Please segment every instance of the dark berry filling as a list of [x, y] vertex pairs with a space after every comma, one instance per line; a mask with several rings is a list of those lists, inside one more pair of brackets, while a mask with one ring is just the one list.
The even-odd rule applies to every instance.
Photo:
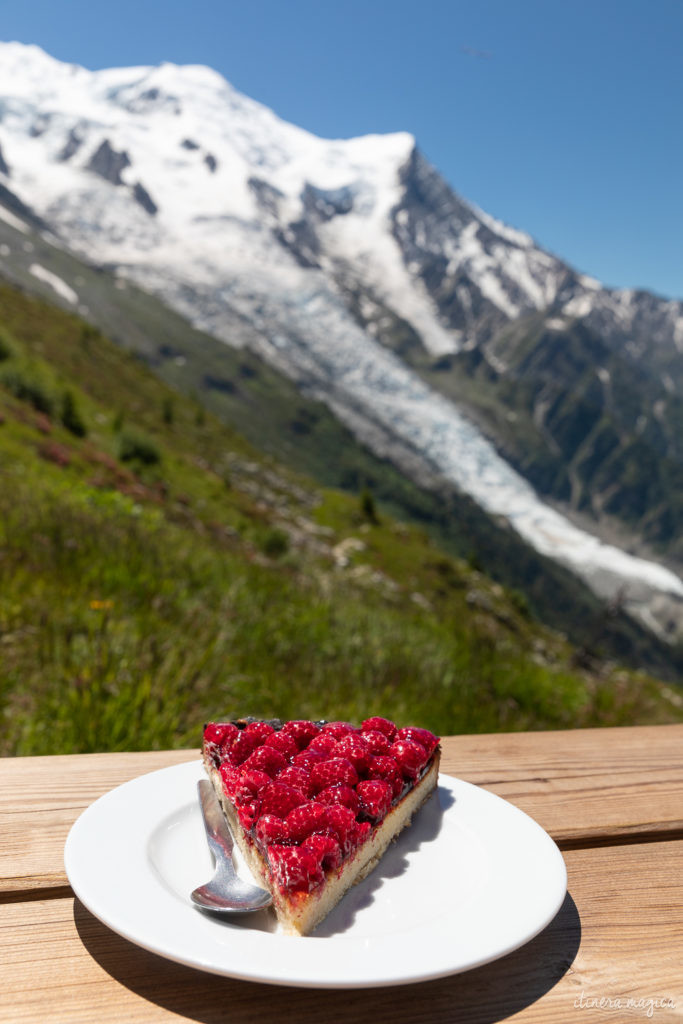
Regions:
[[204, 730], [204, 754], [219, 770], [224, 790], [234, 806], [243, 829], [265, 859], [276, 886], [288, 894], [309, 893], [322, 884], [326, 873], [338, 871], [393, 808], [429, 769], [440, 739], [426, 729], [415, 727], [399, 728], [386, 718], [371, 717], [358, 728], [346, 722], [276, 721], [266, 722], [248, 719], [225, 723], [209, 723]]

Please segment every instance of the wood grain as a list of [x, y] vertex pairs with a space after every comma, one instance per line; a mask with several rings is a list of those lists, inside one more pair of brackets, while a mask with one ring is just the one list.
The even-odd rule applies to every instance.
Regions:
[[[683, 1021], [683, 841], [664, 841], [568, 852], [569, 894], [559, 914], [544, 932], [521, 949], [492, 964], [464, 974], [417, 985], [342, 993], [261, 986], [208, 975], [170, 962], [135, 947], [104, 927], [73, 899], [34, 900], [5, 906], [0, 917], [0, 1020], [9, 1024], [110, 1024], [188, 1020], [209, 1023], [253, 1024], [267, 1020], [305, 1024], [329, 1020], [335, 1024], [376, 1024], [391, 1020], [399, 1024], [490, 1024], [501, 1020], [539, 1024], [642, 1021]], [[654, 1007], [647, 1016], [648, 1000], [672, 1000], [676, 1007]], [[629, 1010], [624, 1006], [629, 997], [642, 1005]], [[612, 1000], [601, 1009], [589, 1000]]]
[[518, 806], [537, 820], [562, 848], [643, 838], [683, 838], [683, 725], [470, 736], [461, 736], [444, 744], [443, 768], [446, 772], [489, 789]]
[[[609, 842], [683, 836], [683, 725], [649, 727], [451, 737], [443, 738], [443, 771], [482, 786], [507, 799], [534, 817], [563, 847]], [[64, 843], [72, 823], [92, 801], [115, 786], [144, 773], [199, 757], [197, 750], [0, 759], [0, 900], [36, 890], [56, 890], [67, 884], [63, 866]]]

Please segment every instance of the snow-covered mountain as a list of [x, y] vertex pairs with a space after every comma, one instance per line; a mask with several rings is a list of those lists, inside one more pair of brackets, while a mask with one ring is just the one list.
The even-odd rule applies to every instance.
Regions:
[[[232, 345], [251, 347], [323, 401], [374, 450], [391, 458], [416, 479], [446, 478], [471, 495], [487, 510], [505, 517], [533, 546], [570, 566], [604, 596], [625, 595], [627, 604], [656, 629], [683, 610], [683, 582], [672, 569], [605, 543], [546, 503], [451, 399], [415, 369], [420, 362], [435, 368], [475, 352], [493, 375], [504, 378], [509, 362], [508, 328], [536, 317], [552, 335], [579, 322], [644, 373], [655, 367], [665, 393], [675, 392], [683, 381], [683, 304], [633, 292], [608, 290], [538, 247], [528, 235], [503, 225], [458, 197], [421, 155], [409, 133], [326, 141], [279, 119], [272, 111], [235, 91], [219, 74], [206, 67], [165, 65], [93, 72], [54, 60], [35, 46], [0, 44], [0, 217], [22, 224], [30, 217], [67, 247], [157, 295], [199, 327]], [[79, 306], [77, 287], [58, 278], [51, 285], [64, 301]], [[37, 266], [32, 272], [47, 281], [50, 270]], [[610, 371], [599, 364], [594, 371], [603, 382]], [[542, 422], [544, 411], [534, 407], [532, 416]], [[405, 358], [411, 347], [421, 358]]]

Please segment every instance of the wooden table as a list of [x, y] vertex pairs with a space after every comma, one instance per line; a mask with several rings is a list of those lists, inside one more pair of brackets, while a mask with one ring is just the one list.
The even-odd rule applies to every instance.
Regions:
[[443, 770], [495, 792], [532, 815], [559, 842], [569, 871], [568, 896], [553, 923], [523, 948], [490, 965], [437, 981], [392, 988], [338, 992], [281, 988], [221, 978], [178, 965], [135, 947], [102, 925], [73, 896], [64, 873], [62, 855], [67, 832], [82, 810], [102, 793], [139, 774], [197, 758], [197, 751], [86, 755], [0, 760], [0, 901], [0, 1021], [68, 1024], [189, 1020], [203, 1022], [361, 1022], [540, 1022], [683, 1021], [683, 725], [623, 729], [454, 737], [443, 740]]

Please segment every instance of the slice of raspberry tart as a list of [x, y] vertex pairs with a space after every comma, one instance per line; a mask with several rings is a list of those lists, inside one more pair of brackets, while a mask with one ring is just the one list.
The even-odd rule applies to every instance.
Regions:
[[437, 786], [440, 755], [439, 737], [419, 727], [400, 728], [386, 718], [372, 717], [357, 727], [345, 722], [261, 721], [248, 718], [230, 722], [211, 722], [203, 728], [203, 761], [240, 849], [254, 876], [272, 893], [274, 910], [285, 933], [307, 935], [321, 922], [353, 884], [364, 878], [376, 865], [390, 844]]

